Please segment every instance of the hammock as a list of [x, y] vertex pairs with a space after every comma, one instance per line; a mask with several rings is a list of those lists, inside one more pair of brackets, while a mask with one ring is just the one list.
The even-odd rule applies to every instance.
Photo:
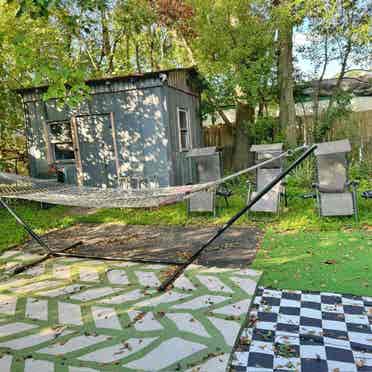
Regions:
[[[276, 157], [228, 176], [215, 181], [196, 185], [173, 187], [145, 190], [126, 191], [117, 189], [103, 189], [62, 185], [54, 181], [47, 181], [0, 172], [0, 206], [4, 207], [28, 233], [47, 253], [35, 261], [15, 268], [10, 275], [19, 273], [52, 257], [97, 258], [65, 252], [71, 248], [81, 244], [83, 242], [78, 242], [66, 247], [61, 251], [57, 252], [51, 249], [47, 243], [36, 233], [32, 229], [3, 199], [3, 197], [26, 199], [60, 204], [92, 207], [96, 206], [105, 207], [147, 207], [173, 203], [185, 199], [194, 193], [218, 187], [218, 185], [292, 153], [305, 149], [307, 150], [260, 191], [238, 212], [234, 215], [222, 226], [185, 262], [179, 265], [177, 269], [167, 278], [161, 284], [157, 290], [164, 291], [172, 287], [174, 282], [188, 266], [198, 258], [200, 254], [231, 226], [268, 192], [288, 174], [303, 161], [316, 149], [317, 145], [313, 145], [309, 148], [302, 146], [292, 151], [288, 151]], [[141, 262], [151, 262], [142, 259], [107, 257], [99, 257], [100, 259]], [[152, 263], [162, 263], [159, 261], [152, 261]]]
[[214, 189], [219, 185], [256, 169], [264, 165], [303, 149], [305, 147], [301, 146], [293, 150], [290, 150], [268, 160], [217, 180], [205, 183], [190, 185], [132, 190], [113, 188], [103, 188], [69, 185], [52, 180], [45, 180], [2, 172], [0, 172], [0, 197], [19, 199], [71, 206], [94, 208], [144, 208], [159, 207], [164, 205], [173, 204], [185, 200], [195, 193]]

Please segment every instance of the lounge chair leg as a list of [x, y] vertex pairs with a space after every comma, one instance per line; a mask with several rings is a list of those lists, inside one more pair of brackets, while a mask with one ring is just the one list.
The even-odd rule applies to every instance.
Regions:
[[353, 195], [354, 212], [355, 220], [358, 225], [359, 219], [358, 210], [357, 201], [357, 197], [356, 190], [355, 186], [353, 186], [352, 197]]
[[284, 197], [285, 207], [288, 207], [288, 199], [286, 189], [284, 192]]

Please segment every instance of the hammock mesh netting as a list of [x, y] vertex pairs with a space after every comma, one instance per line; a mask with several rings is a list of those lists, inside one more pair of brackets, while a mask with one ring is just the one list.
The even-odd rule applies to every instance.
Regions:
[[[114, 188], [102, 188], [70, 185], [58, 182], [54, 180], [45, 180], [2, 172], [0, 172], [0, 197], [20, 199], [70, 206], [75, 206], [93, 208], [148, 208], [177, 203], [189, 198], [193, 194], [201, 191], [214, 190], [220, 184], [258, 168], [266, 164], [288, 155], [287, 151], [278, 156], [215, 181], [199, 184], [147, 189], [133, 190]], [[296, 151], [304, 147], [293, 150]]]
[[63, 184], [53, 180], [49, 181], [42, 180], [29, 177], [0, 172], [0, 197], [22, 199], [41, 202], [71, 206], [76, 206], [92, 208], [136, 208], [157, 207], [163, 205], [176, 203], [184, 200], [186, 196], [201, 185], [178, 186], [154, 189], [136, 190], [131, 190], [78, 186]]

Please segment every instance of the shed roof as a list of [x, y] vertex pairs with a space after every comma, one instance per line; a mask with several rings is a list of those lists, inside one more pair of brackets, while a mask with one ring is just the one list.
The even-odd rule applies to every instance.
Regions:
[[[189, 73], [192, 75], [197, 75], [197, 71], [195, 67], [187, 67], [183, 68], [177, 68], [161, 70], [154, 71], [141, 73], [137, 73], [125, 75], [110, 76], [104, 77], [94, 78], [85, 80], [86, 85], [109, 84], [115, 81], [124, 81], [146, 79], [154, 78], [159, 77], [160, 74], [166, 74], [179, 71], [184, 71]], [[17, 92], [22, 93], [30, 91], [41, 90], [45, 90], [50, 86], [47, 84], [38, 86], [21, 88], [16, 90]]]
[[325, 155], [339, 153], [344, 153], [349, 152], [351, 151], [351, 147], [350, 143], [348, 139], [344, 139], [346, 140], [342, 140], [327, 142], [325, 142], [317, 144], [317, 148], [315, 149], [314, 154], [317, 156], [321, 155]]
[[276, 143], [272, 144], [266, 144], [256, 145], [252, 145], [250, 149], [251, 152], [257, 152], [274, 151], [278, 151], [282, 150], [283, 146], [283, 143]]

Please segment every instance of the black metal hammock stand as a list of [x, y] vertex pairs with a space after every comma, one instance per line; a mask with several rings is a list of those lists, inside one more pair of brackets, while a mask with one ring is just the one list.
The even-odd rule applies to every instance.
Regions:
[[[183, 273], [185, 269], [197, 259], [205, 249], [209, 246], [230, 227], [267, 193], [279, 182], [311, 154], [318, 147], [315, 145], [310, 146], [305, 152], [292, 163], [280, 174], [269, 183], [253, 198], [248, 202], [246, 206], [233, 216], [206, 241], [187, 261], [183, 263], [157, 260], [149, 260], [143, 259], [94, 256], [79, 254], [65, 252], [83, 243], [80, 241], [68, 246], [61, 250], [57, 251], [52, 250], [46, 242], [19, 216], [15, 212], [4, 200], [1, 196], [0, 199], [0, 205], [4, 207], [27, 232], [47, 253], [39, 259], [23, 266], [17, 267], [11, 274], [17, 274], [41, 262], [53, 257], [71, 257], [91, 259], [102, 260], [130, 262], [147, 263], [157, 264], [162, 263], [178, 266], [174, 273], [161, 284], [157, 290], [164, 291], [171, 287], [177, 278]], [[243, 170], [226, 178], [232, 178], [247, 172], [247, 170]], [[256, 166], [247, 169], [257, 168]], [[288, 151], [287, 155], [292, 152]], [[293, 150], [298, 151], [299, 149]]]

